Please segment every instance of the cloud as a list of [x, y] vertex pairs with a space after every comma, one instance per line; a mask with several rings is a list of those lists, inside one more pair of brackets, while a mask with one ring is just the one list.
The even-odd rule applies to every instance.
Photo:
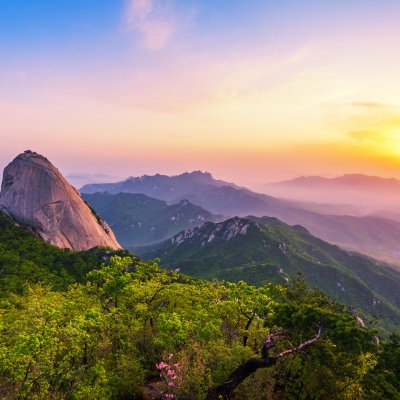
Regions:
[[368, 142], [378, 144], [382, 144], [389, 143], [397, 138], [400, 131], [400, 111], [394, 107], [382, 103], [370, 102], [353, 102], [351, 104], [352, 108], [346, 121], [348, 128], [347, 135], [353, 139], [355, 139], [360, 142]]
[[178, 8], [174, 0], [126, 0], [125, 21], [127, 29], [136, 33], [138, 37], [138, 42], [140, 46], [149, 51], [156, 51], [166, 47], [173, 37], [179, 32], [189, 27], [192, 23], [195, 15], [195, 11], [194, 7], [184, 8]]
[[367, 130], [360, 130], [350, 131], [348, 132], [348, 136], [361, 142], [369, 141], [372, 142], [382, 144], [386, 142], [390, 137], [388, 133], [380, 131], [376, 129], [369, 129], [371, 130], [365, 129]]
[[352, 105], [352, 106], [361, 108], [372, 109], [379, 109], [388, 108], [392, 107], [386, 104], [375, 102], [361, 101], [363, 102], [355, 102], [351, 103]]

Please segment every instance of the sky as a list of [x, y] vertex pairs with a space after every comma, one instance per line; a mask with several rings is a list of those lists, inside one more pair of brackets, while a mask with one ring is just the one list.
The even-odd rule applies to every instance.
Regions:
[[279, 1], [257, 0], [0, 0], [0, 170], [21, 151], [30, 149], [47, 156], [64, 174], [77, 180], [111, 180], [154, 173], [175, 174], [195, 170], [209, 171], [216, 177], [254, 188], [260, 184], [306, 175], [336, 176], [345, 173], [359, 173], [400, 178], [400, 2], [396, 0], [285, 0]]

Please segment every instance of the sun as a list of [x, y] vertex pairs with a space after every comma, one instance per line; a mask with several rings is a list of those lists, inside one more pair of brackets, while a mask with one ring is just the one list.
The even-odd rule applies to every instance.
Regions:
[[400, 130], [398, 130], [392, 134], [390, 138], [390, 140], [388, 144], [390, 148], [390, 152], [396, 156], [400, 157]]

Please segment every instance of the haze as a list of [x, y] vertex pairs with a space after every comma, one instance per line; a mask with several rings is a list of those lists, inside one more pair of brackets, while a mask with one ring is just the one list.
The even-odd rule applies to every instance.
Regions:
[[274, 183], [260, 186], [259, 191], [278, 197], [311, 203], [307, 207], [315, 211], [328, 211], [320, 205], [336, 205], [336, 207], [329, 207], [328, 212], [332, 214], [351, 215], [376, 214], [386, 217], [390, 219], [400, 220], [400, 214], [398, 210], [398, 205], [400, 201], [400, 181], [393, 178], [387, 179], [372, 176], [368, 176], [357, 174], [349, 174], [333, 178], [324, 178], [316, 176], [301, 177], [291, 180]]

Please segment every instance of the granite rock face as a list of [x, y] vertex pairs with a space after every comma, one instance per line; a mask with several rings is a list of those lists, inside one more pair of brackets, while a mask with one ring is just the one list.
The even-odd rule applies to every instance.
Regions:
[[20, 223], [28, 227], [34, 232], [45, 240], [61, 248], [70, 248], [76, 250], [85, 250], [98, 246], [105, 246], [115, 249], [121, 248], [109, 226], [86, 204], [77, 190], [67, 182], [55, 166], [50, 163], [47, 158], [34, 152], [26, 151], [15, 158], [4, 170], [1, 188], [0, 209]]

